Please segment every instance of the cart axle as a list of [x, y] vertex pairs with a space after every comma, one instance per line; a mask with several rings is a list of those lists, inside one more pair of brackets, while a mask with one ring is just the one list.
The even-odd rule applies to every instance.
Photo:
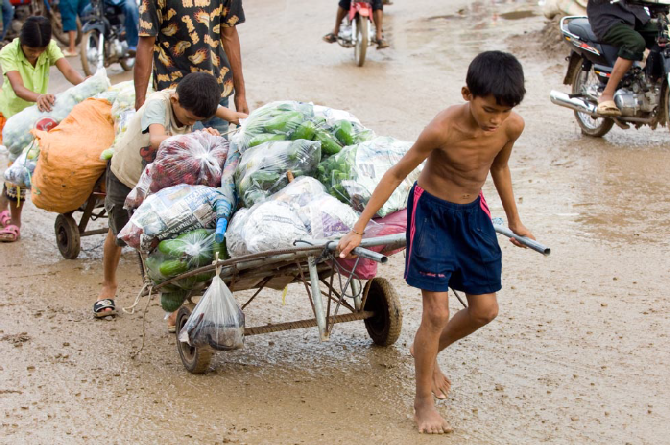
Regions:
[[[277, 324], [260, 327], [245, 328], [244, 335], [247, 336], [295, 329], [308, 328], [317, 326], [316, 319], [310, 319], [308, 320], [304, 320]], [[350, 322], [371, 318], [376, 314], [371, 311], [362, 311], [357, 313], [343, 314], [329, 317], [328, 321], [331, 325], [339, 323]]]

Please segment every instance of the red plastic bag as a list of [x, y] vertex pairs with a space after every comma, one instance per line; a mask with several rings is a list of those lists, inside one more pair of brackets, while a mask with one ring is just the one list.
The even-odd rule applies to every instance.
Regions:
[[[407, 210], [401, 210], [390, 214], [382, 218], [373, 219], [371, 223], [367, 225], [363, 239], [401, 233], [406, 233], [407, 227]], [[378, 263], [369, 259], [360, 259], [358, 265], [353, 273], [356, 278], [363, 280], [370, 280], [376, 276]], [[336, 261], [339, 266], [344, 269], [345, 275], [349, 276], [356, 263], [357, 259], [337, 259]], [[370, 248], [368, 249], [377, 252], [383, 252], [385, 245]], [[389, 256], [404, 250], [404, 247], [390, 252], [385, 253]]]
[[128, 195], [123, 207], [130, 210], [138, 208], [149, 194], [154, 193], [165, 188], [181, 184], [192, 185], [201, 185], [209, 187], [219, 187], [224, 164], [228, 154], [228, 142], [222, 137], [212, 135], [204, 131], [198, 131], [190, 134], [174, 136], [167, 139], [160, 144], [154, 162], [146, 166], [138, 183]]

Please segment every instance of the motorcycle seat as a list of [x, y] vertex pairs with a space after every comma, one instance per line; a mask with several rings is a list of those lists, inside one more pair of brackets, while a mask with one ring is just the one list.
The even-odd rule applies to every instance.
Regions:
[[588, 41], [592, 43], [597, 43], [598, 39], [592, 30], [591, 26], [586, 18], [580, 18], [569, 22], [568, 26], [568, 30], [572, 33], [578, 36], [581, 40]]

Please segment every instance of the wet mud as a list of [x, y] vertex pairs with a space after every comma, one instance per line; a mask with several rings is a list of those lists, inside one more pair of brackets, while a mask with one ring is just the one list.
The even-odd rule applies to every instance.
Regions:
[[[37, 210], [27, 202], [20, 243], [0, 245], [0, 444], [76, 443], [226, 443], [271, 444], [317, 443], [376, 444], [441, 443], [458, 444], [668, 444], [670, 409], [667, 371], [670, 367], [668, 278], [669, 274], [670, 232], [667, 169], [670, 164], [670, 135], [667, 129], [614, 130], [601, 140], [582, 137], [570, 111], [549, 103], [549, 89], [562, 89], [567, 49], [556, 45], [547, 52], [545, 24], [538, 7], [531, 1], [456, 2], [399, 1], [385, 9], [385, 31], [392, 47], [381, 52], [371, 48], [364, 68], [355, 67], [352, 50], [324, 43], [319, 38], [331, 29], [335, 8], [314, 7], [306, 0], [281, 1], [259, 0], [245, 4], [248, 22], [239, 27], [249, 104], [253, 108], [278, 98], [311, 101], [350, 111], [378, 133], [410, 140], [444, 107], [458, 102], [468, 63], [479, 50], [504, 49], [516, 53], [525, 67], [528, 95], [517, 111], [526, 119], [526, 130], [515, 146], [511, 166], [516, 196], [523, 221], [539, 240], [553, 248], [550, 258], [516, 248], [500, 237], [504, 255], [503, 289], [499, 294], [500, 314], [494, 322], [445, 351], [438, 360], [454, 384], [449, 398], [437, 405], [456, 430], [447, 437], [418, 436], [412, 423], [413, 363], [408, 351], [421, 316], [420, 292], [403, 283], [403, 255], [396, 255], [379, 270], [399, 291], [405, 320], [399, 342], [388, 348], [373, 347], [362, 322], [337, 325], [329, 342], [319, 343], [316, 328], [249, 337], [243, 350], [215, 355], [210, 373], [195, 376], [185, 371], [156, 299], [133, 315], [124, 314], [113, 320], [93, 320], [91, 309], [102, 278], [102, 237], [83, 238], [83, 251], [76, 261], [60, 257], [52, 228], [56, 215]], [[293, 285], [284, 301], [280, 292], [266, 291], [245, 312], [250, 327], [311, 317], [305, 288]], [[122, 255], [117, 305], [131, 306], [142, 283], [135, 253], [128, 249]], [[494, 216], [505, 216], [491, 181], [483, 188]], [[54, 75], [53, 90], [67, 87]], [[452, 314], [461, 308], [457, 300], [451, 296]], [[116, 66], [113, 79], [128, 79]], [[237, 299], [244, 303], [252, 294], [242, 291]]]

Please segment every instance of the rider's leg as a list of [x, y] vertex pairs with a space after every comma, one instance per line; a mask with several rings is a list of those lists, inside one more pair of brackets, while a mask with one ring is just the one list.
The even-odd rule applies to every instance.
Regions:
[[338, 10], [337, 10], [335, 26], [333, 32], [333, 34], [337, 37], [339, 33], [340, 25], [342, 21], [347, 14], [350, 7], [350, 1], [345, 0], [341, 0], [338, 5]]
[[124, 7], [126, 39], [129, 48], [134, 49], [137, 47], [139, 38], [138, 34], [139, 20], [139, 13], [137, 3], [133, 0], [125, 0]]
[[647, 43], [644, 37], [631, 26], [623, 24], [616, 24], [607, 31], [601, 40], [602, 42], [619, 48], [618, 56], [605, 89], [599, 99], [599, 103], [612, 100], [619, 84], [625, 74], [631, 67], [634, 61], [642, 61]]
[[375, 10], [373, 15], [376, 29], [376, 35], [377, 41], [381, 41], [383, 38], [383, 9], [377, 9], [379, 10]]

